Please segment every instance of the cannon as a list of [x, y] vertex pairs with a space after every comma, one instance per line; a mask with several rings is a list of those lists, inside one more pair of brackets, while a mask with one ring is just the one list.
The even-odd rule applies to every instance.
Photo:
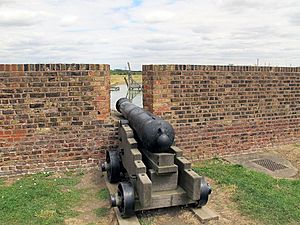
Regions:
[[122, 217], [126, 218], [134, 215], [136, 211], [169, 207], [173, 206], [188, 205], [192, 207], [201, 207], [207, 204], [211, 189], [210, 185], [206, 182], [204, 177], [199, 175], [192, 170], [190, 161], [183, 157], [183, 151], [174, 145], [175, 132], [170, 123], [135, 105], [125, 98], [120, 98], [116, 104], [116, 109], [121, 113], [118, 128], [118, 136], [119, 144], [117, 149], [106, 151], [106, 158], [105, 162], [101, 164], [102, 171], [106, 171], [108, 181], [113, 184], [116, 184], [116, 193], [111, 195], [111, 205], [118, 208]]
[[117, 101], [116, 105], [116, 109], [129, 121], [130, 126], [133, 130], [137, 138], [139, 143], [141, 143], [143, 147], [149, 151], [154, 152], [162, 152], [167, 150], [173, 144], [174, 140], [174, 131], [172, 126], [166, 121], [152, 114], [133, 104], [126, 98], [122, 98]]

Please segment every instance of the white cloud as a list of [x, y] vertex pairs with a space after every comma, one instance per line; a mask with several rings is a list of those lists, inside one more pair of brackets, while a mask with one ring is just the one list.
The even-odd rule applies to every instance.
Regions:
[[174, 17], [174, 15], [173, 13], [169, 11], [158, 10], [156, 11], [150, 12], [145, 15], [144, 19], [146, 23], [159, 23], [169, 21]]
[[8, 5], [15, 2], [15, 0], [0, 0], [0, 6], [7, 5]]
[[292, 14], [290, 17], [290, 21], [293, 25], [300, 26], [300, 14]]
[[70, 16], [63, 16], [61, 19], [61, 26], [75, 26], [78, 21], [78, 17], [76, 16], [68, 15]]
[[261, 64], [286, 65], [300, 65], [300, 33], [299, 24], [300, 2], [296, 0], [250, 0], [148, 0], [144, 0], [139, 5], [130, 0], [88, 0], [84, 1], [78, 0], [38, 0], [16, 1], [0, 0], [0, 63], [33, 63], [48, 62], [109, 63], [114, 68], [124, 68], [127, 61], [131, 61], [133, 69], [141, 69], [141, 64], [158, 63], [224, 64], [254, 64], [259, 57]]
[[42, 12], [37, 12], [26, 10], [17, 10], [3, 9], [1, 10], [0, 11], [0, 26], [29, 26], [40, 23], [45, 15], [47, 14]]

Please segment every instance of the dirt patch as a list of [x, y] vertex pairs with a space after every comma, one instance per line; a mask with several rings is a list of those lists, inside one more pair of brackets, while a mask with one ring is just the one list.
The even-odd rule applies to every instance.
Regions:
[[3, 181], [4, 186], [10, 186], [14, 184], [14, 183], [20, 179], [20, 177], [12, 177], [10, 178], [5, 178], [3, 179], [4, 183]]
[[139, 220], [142, 225], [164, 225], [168, 224], [175, 225], [182, 225], [186, 224], [191, 225], [195, 225], [199, 224], [199, 221], [188, 208], [184, 207], [173, 207], [171, 208], [152, 210], [138, 213], [137, 215]]
[[[74, 224], [79, 225], [88, 224], [92, 225], [93, 224], [105, 225], [110, 224], [112, 225], [117, 224], [114, 213], [112, 209], [110, 209], [110, 204], [108, 200], [104, 200], [100, 199], [97, 195], [101, 189], [106, 188], [104, 180], [99, 170], [92, 170], [83, 175], [80, 183], [75, 187], [82, 192], [82, 198], [80, 202], [73, 208], [78, 214], [78, 216], [71, 218], [66, 219], [65, 222], [68, 225]], [[107, 215], [103, 216], [97, 216], [97, 209], [100, 208], [109, 209]]]

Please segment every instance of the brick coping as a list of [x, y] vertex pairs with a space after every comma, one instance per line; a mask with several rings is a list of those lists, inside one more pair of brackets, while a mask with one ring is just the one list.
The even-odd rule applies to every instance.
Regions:
[[110, 69], [110, 65], [106, 64], [74, 64], [76, 63], [70, 64], [63, 64], [59, 63], [57, 64], [0, 64], [0, 72], [3, 71], [54, 71], [75, 71], [82, 70], [86, 71], [91, 70], [109, 71]]
[[243, 72], [247, 71], [251, 72], [256, 71], [262, 72], [260, 71], [273, 72], [300, 72], [300, 67], [287, 67], [265, 66], [247, 66], [241, 65], [237, 66], [225, 65], [202, 65], [180, 64], [150, 64], [148, 65], [143, 65], [143, 71], [243, 71]]

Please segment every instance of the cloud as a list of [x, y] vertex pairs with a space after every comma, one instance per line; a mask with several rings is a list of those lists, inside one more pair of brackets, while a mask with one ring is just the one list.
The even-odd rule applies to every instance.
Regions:
[[228, 10], [239, 11], [243, 10], [244, 9], [252, 9], [252, 8], [256, 9], [260, 7], [261, 3], [257, 2], [259, 1], [251, 0], [230, 0], [226, 1], [222, 1], [221, 6], [223, 8]]
[[2, 10], [0, 10], [0, 26], [29, 26], [40, 23], [42, 20], [43, 16], [45, 16], [45, 13], [41, 12], [28, 11], [24, 10], [6, 10], [2, 8]]
[[152, 44], [152, 43], [154, 44], [158, 44], [162, 43], [171, 42], [176, 40], [176, 37], [175, 36], [167, 35], [154, 35], [150, 37], [148, 37], [146, 38], [146, 42]]
[[3, 6], [8, 5], [15, 2], [15, 0], [0, 0], [0, 7]]
[[214, 28], [216, 27], [203, 24], [198, 24], [200, 23], [193, 25], [191, 25], [191, 30], [195, 33], [200, 34], [204, 34], [211, 33], [216, 29]]
[[300, 23], [299, 11], [300, 5], [299, 0], [243, 0], [115, 0], [111, 1], [97, 0], [67, 0], [63, 1], [55, 0], [37, 0], [16, 1], [0, 0], [0, 63], [45, 63], [49, 62], [80, 63], [109, 63], [114, 68], [124, 68], [127, 61], [131, 62], [133, 69], [141, 69], [141, 64], [158, 63], [220, 64], [254, 64], [259, 57], [261, 64], [268, 63], [275, 65], [300, 65], [300, 29], [297, 29]]
[[224, 1], [219, 1], [218, 5], [224, 10], [228, 10], [233, 12], [236, 13], [243, 13], [246, 11], [261, 11], [268, 12], [272, 11], [277, 10], [283, 11], [285, 8], [289, 8], [297, 6], [299, 3], [295, 0], [288, 0], [284, 1], [276, 0], [266, 0], [262, 1], [258, 0], [222, 0]]
[[231, 33], [231, 37], [235, 40], [241, 40], [239, 41], [248, 40], [254, 40], [256, 41], [268, 39], [271, 37], [276, 37], [279, 35], [280, 35], [274, 27], [270, 26], [258, 26], [260, 25], [252, 27], [247, 27], [247, 29], [243, 30], [241, 29], [237, 31], [235, 31]]
[[158, 10], [156, 11], [148, 12], [144, 17], [144, 21], [147, 23], [160, 23], [164, 22], [169, 21], [174, 17], [174, 15], [173, 13], [169, 11]]
[[78, 23], [78, 18], [77, 16], [69, 15], [68, 16], [64, 16], [61, 18], [60, 25], [63, 26], [72, 26], [76, 25], [77, 21]]
[[290, 16], [290, 20], [291, 24], [296, 26], [300, 26], [300, 14], [294, 14]]

